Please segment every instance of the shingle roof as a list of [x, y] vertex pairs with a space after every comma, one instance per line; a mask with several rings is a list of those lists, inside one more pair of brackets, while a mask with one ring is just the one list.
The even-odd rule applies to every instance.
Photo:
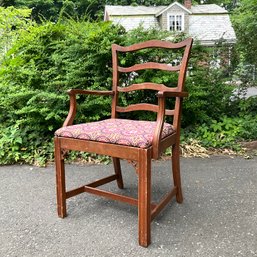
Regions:
[[106, 5], [105, 7], [105, 11], [108, 12], [109, 15], [113, 16], [130, 15], [154, 15], [158, 12], [162, 10], [164, 8], [166, 8], [166, 6], [125, 6]]
[[209, 13], [207, 14], [213, 13], [217, 14], [228, 13], [225, 9], [215, 4], [204, 4], [200, 5], [196, 5], [191, 7], [191, 9], [190, 9], [193, 14], [205, 14]]
[[[107, 11], [109, 15], [119, 16], [122, 15], [155, 15], [163, 11], [168, 6], [130, 6], [110, 5], [106, 5], [105, 7], [105, 11]], [[198, 5], [192, 6], [192, 8], [188, 10], [194, 14], [209, 14], [214, 13], [218, 14], [227, 13], [227, 11], [223, 8], [215, 4], [204, 4], [202, 5]]]
[[230, 20], [228, 15], [225, 14], [221, 15], [223, 14], [219, 15], [191, 15], [189, 18], [189, 35], [203, 42], [204, 40], [206, 44], [207, 44], [211, 42], [212, 41], [216, 41], [222, 38], [231, 43], [234, 43], [236, 40], [236, 36]]

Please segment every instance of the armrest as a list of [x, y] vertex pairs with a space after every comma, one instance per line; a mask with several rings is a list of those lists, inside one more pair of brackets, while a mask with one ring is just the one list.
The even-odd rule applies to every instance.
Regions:
[[102, 96], [112, 96], [114, 95], [114, 91], [107, 91], [89, 90], [75, 89], [71, 89], [66, 92], [69, 94], [70, 100], [70, 106], [68, 115], [65, 120], [62, 127], [72, 125], [73, 122], [76, 115], [76, 104], [77, 106], [76, 99], [76, 95], [79, 94], [95, 95]]
[[71, 89], [67, 91], [69, 95], [85, 94], [94, 95], [114, 95], [114, 91], [105, 91], [93, 90], [89, 90], [75, 89]]
[[169, 91], [160, 91], [157, 93], [157, 97], [164, 97], [162, 98], [171, 97], [182, 97], [180, 98], [186, 97], [188, 96], [188, 92], [182, 91], [183, 92]]

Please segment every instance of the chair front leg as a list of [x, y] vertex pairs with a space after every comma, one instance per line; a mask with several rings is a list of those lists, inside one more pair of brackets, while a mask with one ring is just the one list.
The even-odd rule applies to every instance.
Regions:
[[138, 209], [139, 229], [139, 245], [146, 247], [151, 243], [151, 152], [150, 150], [142, 149], [140, 152], [139, 162], [138, 183]]
[[62, 218], [66, 217], [67, 216], [66, 205], [66, 192], [65, 179], [65, 175], [64, 160], [60, 146], [58, 138], [55, 138], [55, 156], [56, 176], [56, 182], [57, 202], [57, 208], [58, 216]]

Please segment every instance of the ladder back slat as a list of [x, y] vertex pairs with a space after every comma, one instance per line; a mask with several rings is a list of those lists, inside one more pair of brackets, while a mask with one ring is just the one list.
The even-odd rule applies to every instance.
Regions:
[[151, 62], [145, 62], [147, 63], [136, 64], [132, 66], [128, 67], [124, 67], [118, 66], [118, 71], [121, 72], [129, 72], [142, 70], [149, 69], [155, 69], [169, 71], [179, 71], [180, 69], [180, 65], [174, 66], [169, 65], [167, 64]]
[[[158, 105], [142, 103], [140, 104], [135, 104], [129, 105], [125, 107], [117, 106], [116, 109], [117, 112], [123, 112], [140, 111], [150, 111], [158, 113], [159, 108]], [[170, 110], [166, 109], [165, 111], [165, 115], [172, 116], [174, 115], [174, 110]]]
[[148, 90], [165, 91], [175, 91], [174, 88], [172, 88], [168, 87], [163, 84], [160, 84], [148, 82], [146, 83], [132, 84], [132, 85], [125, 87], [118, 87], [118, 91], [121, 92], [129, 92], [139, 90]]

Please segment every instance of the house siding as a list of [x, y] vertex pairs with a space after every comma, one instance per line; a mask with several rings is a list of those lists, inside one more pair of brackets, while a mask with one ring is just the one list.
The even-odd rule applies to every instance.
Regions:
[[191, 16], [187, 13], [185, 13], [184, 20], [184, 31], [187, 35], [189, 32], [189, 16]]

